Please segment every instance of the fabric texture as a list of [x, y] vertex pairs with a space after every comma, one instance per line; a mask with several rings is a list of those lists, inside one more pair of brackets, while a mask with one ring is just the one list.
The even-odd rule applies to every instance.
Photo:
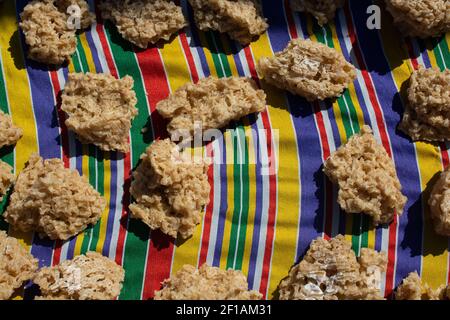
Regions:
[[[367, 29], [367, 7], [373, 4], [372, 0], [349, 1], [329, 24], [322, 27], [309, 15], [292, 11], [287, 0], [262, 0], [262, 9], [270, 27], [258, 40], [244, 48], [223, 34], [199, 31], [195, 26], [192, 11], [186, 0], [178, 1], [190, 25], [162, 46], [139, 50], [123, 39], [114, 26], [97, 15], [97, 22], [78, 36], [76, 51], [67, 66], [49, 69], [28, 59], [23, 34], [18, 31], [18, 18], [27, 0], [9, 0], [0, 3], [0, 110], [11, 115], [14, 124], [23, 129], [23, 136], [16, 146], [1, 149], [0, 158], [14, 167], [15, 175], [22, 170], [31, 153], [38, 152], [44, 158], [61, 158], [65, 165], [82, 173], [107, 201], [107, 207], [96, 225], [67, 242], [52, 241], [28, 234], [15, 234], [1, 218], [0, 229], [9, 230], [9, 235], [19, 237], [42, 266], [51, 266], [89, 251], [97, 251], [123, 265], [126, 274], [119, 299], [147, 299], [152, 297], [163, 281], [187, 264], [199, 267], [205, 263], [224, 269], [239, 269], [248, 277], [249, 289], [261, 292], [265, 298], [272, 298], [281, 280], [288, 275], [289, 269], [301, 259], [313, 239], [344, 234], [358, 256], [363, 246], [386, 252], [388, 258], [387, 270], [382, 275], [382, 295], [390, 297], [395, 287], [411, 272], [417, 271], [425, 283], [434, 289], [449, 282], [449, 239], [434, 233], [427, 200], [434, 178], [449, 162], [448, 144], [414, 143], [397, 128], [404, 110], [405, 84], [414, 70], [421, 66], [443, 70], [450, 68], [450, 34], [435, 39], [421, 40], [401, 37], [384, 8], [383, 1], [375, 1], [382, 9], [382, 30]], [[207, 77], [248, 76], [258, 80], [255, 66], [261, 58], [283, 50], [292, 38], [310, 39], [334, 48], [357, 68], [357, 78], [338, 100], [310, 104], [305, 100], [268, 85], [263, 81], [256, 81], [267, 93], [268, 108], [259, 115], [251, 115], [230, 124], [214, 142], [205, 145], [203, 152], [217, 160], [209, 166], [210, 200], [192, 237], [178, 242], [158, 231], [150, 231], [145, 224], [129, 215], [131, 173], [145, 149], [153, 140], [167, 137], [166, 124], [155, 108], [157, 103], [185, 84]], [[370, 229], [369, 217], [342, 213], [337, 203], [337, 188], [322, 173], [322, 164], [329, 155], [365, 125], [369, 125], [394, 162], [404, 195], [408, 198], [403, 214], [387, 226]], [[91, 145], [82, 145], [64, 125], [65, 115], [60, 109], [59, 92], [64, 88], [69, 72], [108, 72], [118, 79], [128, 75], [133, 78], [139, 114], [132, 122], [129, 153], [103, 152]], [[35, 294], [27, 288], [22, 294], [27, 300]], [[5, 198], [0, 206], [0, 212], [5, 212]], [[92, 11], [97, 3], [89, 2]]]

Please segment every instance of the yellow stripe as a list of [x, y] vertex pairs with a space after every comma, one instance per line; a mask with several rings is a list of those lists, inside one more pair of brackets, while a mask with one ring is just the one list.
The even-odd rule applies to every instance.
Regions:
[[228, 204], [224, 226], [223, 240], [222, 244], [222, 248], [220, 260], [220, 268], [225, 269], [227, 265], [227, 260], [229, 251], [229, 247], [231, 235], [233, 213], [235, 209], [234, 204], [234, 165], [233, 167], [234, 159], [234, 145], [232, 140], [233, 134], [229, 131], [225, 131], [224, 137], [225, 143], [226, 157], [227, 161], [226, 163], [227, 185], [227, 204]]
[[437, 61], [435, 56], [434, 53], [433, 49], [433, 45], [430, 40], [426, 40], [426, 46], [429, 59], [432, 66], [433, 67], [438, 67]]
[[249, 166], [248, 164], [249, 184], [249, 197], [248, 214], [246, 234], [242, 268], [243, 273], [247, 275], [249, 270], [250, 258], [252, 243], [254, 227], [255, 216], [256, 210], [256, 178], [255, 173], [256, 167], [255, 165], [256, 161], [254, 145], [252, 133], [252, 128], [249, 124], [247, 118], [245, 121], [246, 138], [248, 149], [248, 158]]
[[94, 73], [96, 72], [95, 64], [94, 62], [92, 53], [87, 40], [86, 35], [87, 34], [83, 33], [79, 36], [80, 42], [84, 50], [85, 55], [87, 62], [89, 70], [85, 70]]
[[[431, 189], [429, 188], [423, 193], [424, 204], [423, 202], [425, 219], [423, 248], [424, 252], [430, 251], [435, 253], [425, 255], [423, 259], [422, 272], [422, 278], [432, 286], [436, 288], [443, 284], [447, 284], [448, 243], [444, 238], [436, 234], [433, 227], [433, 223], [430, 218], [430, 213], [428, 205], [425, 203], [428, 198], [428, 193]], [[427, 160], [426, 162], [419, 161], [421, 172], [424, 171], [422, 179], [422, 189], [427, 188], [428, 182], [431, 180], [436, 173], [443, 170], [441, 154], [439, 148], [431, 145], [422, 143], [427, 146], [427, 150], [430, 154], [425, 153], [423, 158]], [[435, 56], [434, 51], [427, 48], [429, 59], [432, 67], [438, 67], [437, 60]]]
[[[299, 207], [300, 202], [299, 195], [300, 184], [299, 175], [299, 165], [297, 155], [296, 135], [292, 123], [291, 115], [287, 109], [285, 97], [281, 91], [267, 87], [262, 81], [262, 87], [271, 98], [270, 103], [274, 104], [268, 107], [268, 112], [273, 130], [279, 130], [279, 151], [276, 155], [278, 164], [278, 203], [272, 262], [268, 291], [269, 297], [274, 292], [281, 279], [286, 276], [289, 269], [295, 261], [296, 251], [296, 241], [293, 241], [292, 235], [297, 233], [300, 208]], [[267, 34], [264, 34], [251, 46], [256, 62], [262, 57], [273, 55]]]
[[[180, 57], [184, 57], [184, 53], [178, 37], [171, 42], [172, 43], [165, 44], [164, 48], [160, 50], [161, 55], [165, 68], [170, 87], [173, 92], [182, 86], [191, 81], [190, 72], [187, 63], [181, 63]], [[193, 235], [189, 240], [181, 244], [177, 243], [174, 249], [174, 252], [172, 264], [172, 272], [176, 272], [178, 270], [185, 264], [197, 265], [200, 242], [202, 229], [201, 226], [197, 226]]]
[[[429, 216], [428, 206], [426, 203], [428, 189], [424, 194], [422, 205], [424, 209], [424, 223], [423, 246], [423, 252], [427, 254], [423, 257], [422, 264], [422, 278], [432, 286], [437, 287], [441, 284], [445, 283], [447, 274], [447, 262], [448, 256], [446, 251], [448, 243], [446, 238], [438, 237], [434, 232]], [[395, 67], [392, 71], [397, 88], [402, 88], [402, 86], [409, 78], [413, 70], [409, 60], [404, 61], [403, 58], [408, 52], [406, 48], [402, 48], [403, 52], [399, 50], [398, 41], [393, 34], [387, 32], [383, 30], [381, 32], [384, 49], [389, 61], [403, 61], [400, 65]], [[421, 189], [425, 190], [432, 177], [442, 169], [439, 149], [428, 143], [419, 142], [415, 144], [421, 180]], [[383, 19], [383, 24], [389, 26], [391, 22], [387, 19]], [[431, 60], [435, 59], [430, 55]], [[388, 26], [386, 30], [390, 30]]]
[[[20, 41], [16, 19], [16, 12], [13, 0], [2, 3], [2, 11], [0, 21], [0, 46], [1, 50], [6, 88], [12, 120], [16, 125], [23, 129], [23, 137], [18, 142], [15, 148], [15, 172], [18, 173], [25, 167], [31, 153], [38, 152], [37, 134], [28, 79], [27, 72], [24, 66], [24, 61], [21, 55], [17, 55], [13, 58], [11, 55], [10, 42], [14, 48], [13, 52], [20, 52], [21, 48]], [[32, 241], [32, 233], [24, 233], [10, 230], [9, 234], [21, 240], [18, 240], [29, 249]], [[18, 64], [21, 68], [16, 68]]]
[[111, 200], [110, 188], [111, 178], [111, 162], [110, 158], [111, 152], [104, 152], [104, 197], [106, 201], [106, 206], [101, 217], [100, 223], [99, 238], [97, 244], [96, 251], [101, 252], [103, 248], [105, 242], [107, 230], [108, 218], [110, 211], [109, 205]]

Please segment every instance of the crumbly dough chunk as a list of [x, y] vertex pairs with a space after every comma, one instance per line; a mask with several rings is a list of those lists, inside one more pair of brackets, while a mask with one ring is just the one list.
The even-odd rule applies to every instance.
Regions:
[[211, 29], [216, 30], [222, 33], [228, 33], [231, 38], [238, 41], [243, 45], [249, 44], [255, 37], [260, 35], [266, 31], [268, 27], [266, 20], [262, 15], [260, 4], [259, 0], [188, 0], [194, 11], [194, 17], [196, 24], [200, 30], [206, 31]]
[[14, 125], [10, 116], [0, 111], [0, 148], [6, 146], [15, 144], [21, 138], [23, 133], [22, 129]]
[[140, 219], [152, 229], [160, 229], [164, 233], [176, 238], [178, 233], [184, 238], [190, 237], [193, 233], [195, 228], [201, 221], [202, 208], [209, 202], [210, 185], [208, 181], [207, 172], [208, 165], [204, 162], [200, 163], [187, 159], [169, 139], [155, 141], [141, 157], [141, 163], [133, 174], [134, 180], [131, 185], [131, 194], [137, 202], [130, 205], [130, 209], [133, 216]]
[[66, 126], [77, 134], [80, 140], [84, 143], [92, 143], [96, 145], [101, 149], [105, 151], [117, 150], [125, 153], [129, 151], [129, 147], [128, 138], [132, 120], [137, 115], [138, 111], [135, 107], [137, 100], [133, 87], [134, 81], [129, 75], [121, 79], [117, 79], [108, 74], [76, 73], [70, 73], [62, 97], [62, 104], [61, 108], [67, 113], [68, 117], [65, 122]]
[[442, 72], [438, 68], [429, 69], [421, 68], [413, 73], [410, 79], [406, 106], [402, 121], [399, 127], [415, 141], [421, 140], [432, 141], [444, 141], [450, 139], [450, 70], [446, 70]]
[[424, 38], [441, 36], [440, 35], [449, 31], [450, 31], [450, 1], [446, 0], [386, 0], [387, 9], [394, 18], [394, 22], [405, 35], [410, 36]]
[[319, 237], [311, 242], [310, 247], [302, 261], [291, 269], [287, 278], [281, 281], [279, 288], [280, 300], [364, 300], [383, 299], [380, 290], [381, 273], [386, 271], [387, 261], [386, 254], [366, 248], [361, 249], [361, 257], [357, 258], [349, 242], [345, 241], [344, 236], [340, 235], [328, 241]]
[[162, 289], [155, 292], [154, 300], [260, 300], [263, 296], [258, 292], [253, 290], [249, 291], [246, 277], [241, 271], [235, 270], [224, 270], [204, 264], [198, 269], [191, 265], [185, 265], [173, 276], [162, 283]]
[[150, 44], [154, 44], [162, 39], [167, 41], [175, 33], [187, 25], [181, 7], [177, 6], [173, 1], [169, 0], [103, 0], [99, 5], [103, 19], [112, 21], [116, 26], [120, 34], [127, 40], [141, 48], [147, 48]]
[[450, 166], [443, 172], [442, 172], [438, 180], [435, 184], [430, 195], [428, 202], [430, 209], [431, 216], [434, 224], [434, 228], [437, 233], [444, 236], [450, 237]]
[[324, 171], [331, 181], [339, 185], [338, 202], [343, 210], [349, 213], [364, 213], [370, 215], [375, 226], [379, 224], [389, 223], [393, 218], [395, 213], [401, 215], [407, 199], [401, 192], [401, 186], [396, 174], [395, 166], [393, 162], [382, 145], [378, 144], [373, 135], [369, 126], [363, 126], [360, 133], [352, 136], [346, 144], [342, 146], [328, 158], [324, 164]]
[[311, 14], [317, 19], [320, 26], [322, 26], [328, 23], [328, 21], [333, 20], [335, 16], [336, 10], [340, 8], [345, 4], [345, 0], [291, 0], [291, 4], [292, 10], [297, 11], [306, 12]]
[[209, 77], [200, 80], [197, 84], [188, 83], [177, 90], [166, 99], [159, 102], [156, 107], [159, 113], [170, 121], [167, 127], [168, 132], [173, 136], [175, 133], [194, 136], [195, 128], [199, 122], [203, 130], [222, 128], [227, 125], [230, 121], [239, 119], [252, 113], [264, 111], [266, 104], [266, 96], [264, 91], [258, 89], [256, 84], [251, 78], [242, 78], [234, 77], [218, 79], [213, 77]]
[[38, 261], [19, 243], [17, 239], [8, 236], [4, 231], [0, 231], [0, 300], [4, 300], [9, 299], [14, 292], [14, 290], [22, 286], [22, 283], [32, 278], [38, 267]]
[[7, 191], [14, 181], [14, 177], [13, 172], [12, 174], [13, 169], [10, 165], [0, 160], [0, 203], [3, 199], [4, 194], [5, 195]]
[[283, 51], [276, 53], [274, 57], [265, 57], [260, 59], [258, 63], [258, 72], [268, 83], [297, 95], [304, 97], [309, 101], [322, 100], [340, 96], [344, 91], [356, 77], [356, 72], [354, 66], [346, 61], [343, 55], [334, 49], [327, 47], [326, 45], [308, 40], [297, 39], [293, 39]]
[[25, 169], [19, 174], [8, 206], [4, 214], [4, 219], [15, 228], [24, 232], [35, 231], [42, 236], [46, 235], [51, 239], [58, 239], [65, 240], [83, 231], [88, 225], [97, 223], [106, 205], [104, 198], [88, 183], [86, 178], [79, 175], [78, 171], [65, 168], [63, 162], [59, 159], [52, 159], [44, 160], [36, 154], [32, 154]]
[[29, 58], [42, 63], [54, 65], [59, 65], [70, 59], [71, 55], [75, 52], [77, 43], [75, 29], [71, 29], [68, 22], [70, 16], [66, 11], [69, 4], [78, 4], [81, 10], [80, 15], [80, 26], [85, 29], [95, 20], [95, 16], [88, 12], [88, 6], [86, 2], [82, 0], [34, 0], [27, 4], [21, 14], [21, 19], [20, 26], [25, 36], [25, 40], [28, 46], [28, 56]]
[[439, 288], [435, 290], [430, 287], [427, 283], [423, 283], [417, 272], [411, 272], [407, 278], [403, 279], [402, 283], [398, 287], [395, 294], [395, 299], [398, 300], [450, 300], [450, 286], [446, 287], [447, 286], [443, 285]]
[[96, 252], [89, 252], [84, 255], [77, 256], [72, 260], [67, 260], [56, 266], [41, 268], [32, 281], [39, 286], [42, 295], [36, 298], [42, 300], [114, 300], [119, 296], [124, 278], [124, 269], [112, 260]]

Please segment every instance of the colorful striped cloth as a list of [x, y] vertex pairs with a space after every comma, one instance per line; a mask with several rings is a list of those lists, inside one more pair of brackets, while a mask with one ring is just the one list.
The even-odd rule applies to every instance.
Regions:
[[[40, 261], [41, 266], [55, 264], [90, 250], [96, 250], [122, 264], [127, 271], [120, 299], [149, 299], [161, 282], [185, 264], [200, 265], [206, 263], [223, 268], [241, 269], [248, 276], [249, 286], [271, 298], [280, 281], [305, 252], [311, 240], [318, 236], [331, 237], [341, 232], [351, 242], [357, 254], [362, 246], [387, 252], [389, 259], [388, 269], [383, 280], [383, 289], [387, 297], [409, 272], [417, 270], [425, 281], [434, 287], [449, 282], [449, 239], [437, 236], [433, 231], [424, 197], [429, 190], [429, 181], [449, 163], [448, 144], [412, 143], [396, 129], [404, 109], [400, 91], [414, 69], [421, 65], [443, 69], [450, 67], [450, 33], [439, 39], [420, 41], [411, 39], [401, 40], [388, 14], [382, 10], [382, 30], [368, 30], [366, 8], [374, 3], [383, 7], [382, 1], [359, 0], [349, 2], [332, 23], [322, 28], [308, 15], [292, 12], [286, 0], [263, 0], [263, 9], [270, 25], [269, 31], [248, 47], [242, 48], [221, 34], [200, 31], [193, 27], [192, 12], [185, 0], [181, 4], [192, 25], [163, 47], [135, 50], [119, 36], [113, 25], [99, 23], [78, 37], [77, 51], [68, 67], [52, 71], [25, 58], [23, 35], [18, 31], [17, 20], [27, 0], [6, 0], [0, 6], [0, 109], [12, 115], [13, 122], [24, 129], [24, 135], [15, 148], [1, 150], [0, 157], [20, 172], [31, 153], [38, 151], [45, 158], [62, 158], [67, 167], [74, 168], [87, 177], [109, 203], [99, 223], [68, 242], [53, 241], [9, 230], [10, 234], [20, 239]], [[211, 187], [210, 203], [205, 209], [204, 218], [193, 237], [184, 242], [174, 243], [159, 231], [152, 232], [141, 222], [128, 217], [130, 172], [151, 140], [167, 136], [163, 121], [155, 110], [156, 103], [184, 84], [208, 76], [251, 76], [256, 78], [255, 63], [262, 57], [283, 50], [290, 38], [309, 38], [335, 48], [358, 68], [357, 79], [337, 102], [312, 103], [260, 83], [267, 93], [269, 106], [265, 112], [247, 117], [236, 123], [221, 138], [206, 146], [204, 152], [217, 160], [208, 170]], [[370, 230], [366, 216], [342, 214], [336, 202], [337, 189], [323, 176], [322, 162], [365, 123], [372, 127], [376, 137], [394, 159], [398, 175], [408, 200], [404, 214], [387, 227]], [[134, 78], [139, 111], [131, 130], [131, 152], [123, 156], [114, 152], [102, 152], [93, 146], [81, 145], [64, 126], [64, 114], [55, 108], [69, 72], [108, 72], [118, 77], [129, 75]], [[261, 174], [268, 160], [274, 161], [278, 169], [273, 175]], [[32, 296], [32, 290], [25, 289], [25, 298]], [[2, 220], [0, 228], [9, 229]], [[6, 207], [2, 202], [0, 212]]]

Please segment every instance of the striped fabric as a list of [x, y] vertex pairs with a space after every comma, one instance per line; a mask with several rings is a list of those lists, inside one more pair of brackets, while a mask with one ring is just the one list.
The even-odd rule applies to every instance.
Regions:
[[[433, 287], [449, 282], [449, 239], [437, 236], [433, 231], [424, 197], [429, 190], [429, 181], [449, 163], [448, 144], [412, 143], [396, 129], [404, 109], [400, 92], [414, 69], [420, 66], [450, 68], [450, 35], [425, 41], [401, 40], [388, 14], [382, 10], [382, 30], [370, 30], [366, 27], [367, 7], [374, 3], [383, 6], [382, 2], [367, 0], [350, 1], [332, 23], [322, 28], [309, 16], [292, 12], [286, 0], [263, 0], [263, 9], [270, 25], [269, 31], [248, 47], [242, 48], [221, 34], [188, 28], [163, 47], [135, 50], [119, 36], [113, 25], [99, 23], [78, 37], [77, 51], [68, 67], [51, 71], [25, 58], [23, 35], [18, 31], [17, 20], [27, 0], [6, 0], [0, 6], [0, 109], [11, 115], [15, 123], [24, 129], [24, 135], [15, 148], [1, 150], [0, 157], [20, 172], [31, 153], [38, 151], [44, 158], [61, 157], [67, 167], [73, 168], [89, 178], [90, 182], [109, 202], [98, 224], [68, 242], [53, 241], [9, 230], [10, 234], [20, 239], [40, 261], [40, 266], [53, 265], [93, 249], [123, 265], [126, 271], [125, 284], [119, 299], [149, 299], [163, 280], [186, 264], [200, 265], [206, 263], [223, 268], [241, 269], [248, 277], [250, 287], [271, 298], [280, 281], [305, 252], [311, 240], [318, 236], [331, 237], [342, 232], [351, 243], [357, 254], [363, 246], [387, 252], [389, 259], [388, 269], [383, 280], [383, 289], [386, 297], [409, 272], [416, 270]], [[358, 68], [357, 79], [336, 103], [308, 103], [304, 100], [260, 83], [267, 93], [269, 106], [265, 112], [247, 117], [236, 123], [221, 138], [206, 146], [202, 152], [217, 160], [208, 170], [211, 187], [210, 202], [205, 209], [203, 221], [189, 241], [176, 243], [158, 231], [151, 232], [141, 221], [128, 218], [130, 172], [136, 165], [140, 155], [153, 140], [167, 135], [162, 119], [155, 110], [156, 103], [187, 82], [195, 82], [206, 76], [250, 76], [256, 79], [255, 63], [261, 58], [282, 50], [291, 38], [310, 38], [335, 48]], [[404, 214], [388, 227], [371, 229], [365, 216], [342, 214], [336, 202], [337, 190], [324, 176], [321, 170], [322, 162], [352, 135], [358, 132], [363, 124], [369, 124], [394, 161], [404, 192], [408, 199]], [[58, 108], [60, 96], [69, 72], [89, 72], [108, 72], [118, 77], [129, 75], [134, 78], [139, 111], [131, 130], [131, 151], [124, 156], [114, 152], [103, 152], [92, 146], [81, 145], [64, 126], [64, 115]], [[270, 159], [279, 169], [271, 175], [261, 174]], [[181, 4], [193, 27], [192, 12], [185, 0]], [[24, 298], [32, 297], [32, 291], [26, 288]], [[2, 220], [0, 229], [9, 229]], [[0, 213], [5, 209], [5, 202], [0, 205]]]

